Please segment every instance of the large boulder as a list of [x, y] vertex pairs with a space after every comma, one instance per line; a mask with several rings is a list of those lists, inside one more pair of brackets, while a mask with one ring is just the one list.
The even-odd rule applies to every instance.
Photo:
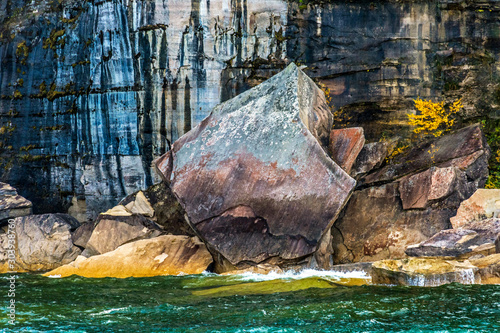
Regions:
[[123, 206], [117, 206], [112, 209], [100, 215], [96, 221], [92, 233], [85, 246], [88, 253], [93, 255], [106, 253], [114, 250], [120, 246], [127, 243], [143, 239], [153, 238], [159, 236], [163, 231], [157, 224], [140, 214], [128, 212]]
[[342, 168], [348, 173], [350, 173], [352, 167], [364, 145], [365, 141], [364, 132], [362, 128], [358, 127], [353, 128], [337, 129], [332, 130], [330, 134], [330, 141], [329, 148], [332, 159]]
[[15, 188], [14, 188], [8, 184], [0, 182], [0, 223], [8, 219], [24, 216], [32, 214], [32, 203], [28, 200], [18, 194]]
[[[15, 248], [14, 246], [15, 254], [16, 271], [47, 271], [68, 263], [74, 260], [82, 251], [72, 243], [72, 232], [80, 225], [78, 221], [69, 215], [63, 214], [44, 214], [42, 215], [33, 215], [15, 218], [13, 222], [16, 237]], [[7, 234], [5, 233], [0, 236], [2, 249], [0, 257], [0, 262], [5, 262], [7, 259]]]
[[191, 226], [216, 254], [218, 264], [225, 260], [239, 268], [264, 262], [283, 265], [301, 260], [314, 253], [336, 217], [351, 194], [355, 181], [330, 159], [327, 153], [330, 130], [332, 126], [332, 116], [322, 91], [296, 65], [292, 64], [282, 72], [263, 83], [218, 106], [197, 126], [174, 143], [171, 150], [154, 162], [160, 174], [169, 185], [185, 210]]
[[495, 216], [497, 216], [500, 211], [500, 189], [477, 189], [477, 191], [469, 198], [461, 203], [456, 215], [449, 220], [454, 228], [460, 228], [465, 226], [471, 222], [481, 220]]
[[433, 236], [429, 239], [419, 244], [408, 247], [405, 253], [413, 257], [466, 257], [474, 255], [486, 255], [495, 253], [495, 241], [500, 231], [500, 219], [494, 218], [484, 220], [471, 222], [465, 228], [451, 229], [443, 230]]
[[205, 245], [196, 237], [164, 235], [155, 238], [137, 241], [123, 245], [110, 252], [88, 258], [80, 256], [73, 262], [44, 274], [48, 276], [55, 276], [64, 277], [74, 275], [96, 278], [111, 277], [117, 278], [159, 276], [164, 275], [195, 274], [203, 273], [212, 262], [212, 258]]
[[477, 188], [483, 186], [488, 176], [487, 162], [489, 155], [489, 149], [478, 125], [473, 125], [445, 136], [428, 141], [394, 158], [394, 163], [372, 171], [360, 179], [360, 184], [332, 229], [334, 254], [333, 259], [335, 263], [342, 263], [402, 258], [406, 257], [406, 247], [425, 241], [440, 231], [451, 227], [450, 217], [454, 216], [461, 202], [471, 196]]

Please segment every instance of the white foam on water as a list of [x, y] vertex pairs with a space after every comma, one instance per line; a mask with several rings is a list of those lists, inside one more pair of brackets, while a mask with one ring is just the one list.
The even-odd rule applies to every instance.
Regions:
[[56, 274], [54, 275], [50, 275], [47, 277], [52, 278], [61, 278], [61, 275], [60, 274]]
[[370, 276], [364, 271], [338, 272], [340, 271], [329, 271], [309, 269], [306, 269], [298, 272], [294, 271], [288, 271], [281, 273], [276, 272], [272, 271], [267, 274], [262, 274], [247, 272], [240, 274], [234, 275], [234, 277], [238, 277], [239, 280], [246, 281], [266, 281], [280, 279], [302, 279], [314, 277], [319, 277], [323, 278], [336, 279], [336, 280], [353, 278], [366, 279], [370, 279]]
[[127, 308], [129, 307], [124, 307], [120, 308], [114, 308], [106, 310], [97, 313], [93, 313], [89, 315], [91, 316], [98, 316], [102, 315], [111, 314], [125, 310], [129, 309]]

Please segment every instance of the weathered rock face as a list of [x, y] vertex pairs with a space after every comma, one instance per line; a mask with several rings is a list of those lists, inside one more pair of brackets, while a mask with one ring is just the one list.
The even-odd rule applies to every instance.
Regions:
[[335, 162], [348, 173], [350, 173], [352, 167], [364, 145], [365, 140], [363, 132], [363, 128], [355, 128], [335, 129], [330, 132], [330, 142], [329, 147], [330, 155]]
[[16, 189], [12, 187], [8, 184], [0, 182], [0, 222], [9, 219], [32, 214], [32, 203], [23, 197], [17, 194]]
[[381, 166], [388, 156], [393, 152], [396, 147], [399, 140], [398, 138], [392, 138], [394, 139], [377, 142], [369, 143], [364, 145], [357, 158], [354, 164], [351, 172], [351, 176], [357, 178], [364, 175], [373, 170]]
[[58, 276], [65, 277], [73, 275], [96, 278], [109, 277], [123, 278], [130, 277], [141, 277], [186, 274], [201, 274], [212, 262], [212, 258], [204, 244], [195, 237], [165, 235], [150, 239], [141, 240], [123, 245], [108, 253], [87, 258], [80, 256], [73, 262], [44, 274], [48, 276]]
[[471, 260], [471, 262], [474, 266], [478, 267], [478, 274], [481, 279], [481, 283], [486, 284], [500, 284], [500, 254], [494, 254], [479, 259]]
[[[195, 236], [194, 232], [187, 222], [184, 217], [185, 212], [172, 192], [168, 185], [164, 182], [161, 182], [150, 187], [143, 192], [141, 191], [130, 195], [123, 199], [119, 204], [124, 206], [125, 208], [130, 207], [129, 211], [134, 207], [145, 206], [149, 208], [140, 210], [149, 212], [143, 215], [147, 216], [163, 228], [163, 232], [175, 235], [182, 235]], [[142, 199], [140, 193], [143, 193]], [[139, 210], [136, 211], [140, 214]]]
[[478, 189], [471, 197], [461, 203], [456, 215], [449, 220], [454, 228], [458, 228], [465, 227], [472, 222], [489, 218], [494, 216], [497, 217], [500, 212], [500, 189]]
[[112, 251], [126, 243], [132, 242], [143, 239], [153, 238], [160, 235], [162, 232], [161, 228], [152, 221], [139, 214], [119, 214], [113, 215], [112, 210], [99, 216], [95, 223], [95, 226], [90, 237], [87, 242], [85, 248], [92, 254], [101, 254]]
[[297, 260], [313, 253], [321, 239], [348, 198], [356, 182], [329, 158], [325, 152], [332, 122], [332, 118], [322, 92], [302, 71], [292, 64], [287, 69], [260, 85], [215, 108], [212, 114], [191, 131], [175, 142], [171, 150], [156, 162], [157, 168], [167, 182], [185, 210], [191, 225], [210, 246], [232, 264], [238, 266], [270, 260], [274, 263]]
[[443, 230], [438, 233], [429, 239], [417, 245], [409, 247], [406, 252], [409, 256], [418, 257], [437, 257], [441, 256], [448, 257], [459, 257], [470, 256], [478, 254], [491, 254], [495, 253], [495, 247], [494, 243], [500, 231], [500, 219], [494, 218], [472, 222], [463, 228]]
[[[70, 216], [65, 214], [46, 214], [42, 215], [33, 215], [21, 217], [15, 219], [15, 232], [17, 237], [15, 247], [17, 271], [47, 271], [68, 263], [72, 261], [81, 253], [80, 249], [73, 245], [72, 240], [71, 233], [79, 226], [79, 222]], [[6, 251], [2, 248], [0, 261], [5, 260], [4, 256]], [[7, 235], [3, 233], [2, 238]]]
[[79, 221], [94, 220], [99, 213], [115, 205], [119, 199], [156, 182], [149, 166], [152, 160], [166, 152], [172, 142], [200, 122], [214, 106], [250, 88], [278, 71], [289, 61], [300, 61], [308, 66], [307, 75], [318, 78], [330, 88], [334, 105], [351, 115], [352, 125], [363, 125], [368, 140], [378, 139], [382, 131], [399, 130], [415, 97], [452, 100], [463, 96], [465, 118], [480, 115], [498, 116], [499, 56], [497, 3], [493, 1], [451, 3], [443, 0], [403, 2], [399, 1], [309, 2], [307, 6], [296, 1], [194, 1], [149, 0], [140, 2], [125, 0], [91, 1], [10, 0], [0, 3], [0, 58], [2, 65], [0, 79], [1, 162], [4, 167], [13, 161], [14, 167], [2, 172], [2, 179], [16, 186], [22, 195], [34, 202], [35, 212], [66, 210], [73, 200], [73, 208], [88, 214]]
[[424, 241], [440, 231], [451, 227], [449, 220], [456, 212], [461, 202], [471, 196], [478, 187], [484, 186], [488, 174], [487, 165], [489, 150], [479, 127], [475, 125], [425, 143], [396, 158], [395, 162], [375, 170], [360, 178], [360, 188], [354, 192], [341, 217], [335, 222], [332, 234], [334, 241], [334, 262], [339, 263], [380, 260], [390, 258], [403, 258], [407, 247]]

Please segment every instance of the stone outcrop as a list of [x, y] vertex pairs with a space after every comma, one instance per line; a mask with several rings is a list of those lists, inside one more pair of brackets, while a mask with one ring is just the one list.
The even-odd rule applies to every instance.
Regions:
[[146, 190], [137, 192], [128, 196], [121, 200], [119, 204], [125, 207], [128, 211], [137, 205], [149, 207], [143, 211], [148, 211], [148, 214], [143, 214], [161, 226], [165, 233], [176, 235], [180, 235], [195, 236], [194, 232], [184, 218], [185, 213], [183, 209], [169, 187], [165, 182], [161, 182], [146, 189]]
[[153, 238], [158, 236], [162, 233], [162, 229], [152, 221], [140, 214], [130, 213], [121, 206], [118, 206], [113, 209], [100, 215], [96, 221], [91, 235], [86, 244], [85, 249], [91, 254], [101, 254], [112, 251], [124, 244], [143, 239]]
[[462, 228], [442, 230], [427, 240], [417, 245], [409, 246], [406, 252], [409, 256], [416, 257], [467, 257], [475, 255], [487, 255], [495, 253], [495, 241], [500, 231], [500, 219], [494, 218], [484, 220], [471, 222]]
[[345, 172], [350, 173], [352, 167], [364, 145], [365, 141], [363, 129], [359, 127], [354, 128], [336, 129], [331, 131], [330, 136], [329, 148], [330, 156]]
[[[232, 265], [242, 268], [246, 265], [267, 262], [271, 264], [284, 264], [288, 262], [301, 260], [315, 252], [322, 238], [347, 200], [356, 182], [330, 159], [326, 152], [332, 121], [332, 117], [322, 91], [294, 64], [264, 83], [218, 106], [195, 128], [175, 142], [170, 151], [156, 161], [156, 165], [163, 178], [170, 186], [186, 212], [192, 227], [215, 253], [219, 254]], [[222, 260], [217, 259], [218, 264], [222, 266]]]
[[212, 258], [205, 246], [199, 239], [186, 236], [163, 235], [159, 237], [137, 241], [123, 245], [110, 252], [88, 258], [80, 256], [73, 262], [46, 273], [45, 276], [52, 276], [65, 277], [73, 275], [96, 278], [109, 277], [121, 278], [187, 274], [201, 274], [212, 262]]
[[479, 259], [462, 261], [450, 260], [445, 260], [437, 258], [413, 258], [397, 260], [384, 260], [372, 263], [372, 282], [375, 284], [385, 284], [415, 286], [437, 286], [455, 282], [465, 284], [496, 284], [500, 283], [500, 254], [494, 254]]
[[119, 199], [156, 182], [150, 168], [150, 161], [166, 152], [170, 144], [201, 121], [215, 105], [249, 89], [278, 71], [289, 61], [299, 61], [307, 66], [306, 73], [322, 81], [330, 89], [335, 107], [351, 116], [351, 126], [363, 126], [368, 140], [378, 139], [384, 131], [405, 133], [406, 115], [415, 96], [449, 102], [461, 95], [465, 107], [461, 117], [498, 116], [497, 79], [500, 48], [496, 42], [498, 19], [495, 1], [456, 3], [442, 0], [409, 2], [393, 1], [351, 2], [308, 1], [307, 5], [294, 1], [164, 1], [84, 1], [62, 0], [57, 5], [52, 1], [11, 0], [0, 3], [2, 80], [0, 104], [4, 155], [2, 167], [14, 160], [21, 161], [2, 174], [4, 180], [16, 187], [21, 195], [32, 200], [37, 211], [65, 211], [71, 202], [87, 216], [79, 221], [94, 220], [99, 213], [115, 205]]
[[335, 223], [332, 232], [335, 263], [342, 263], [362, 261], [372, 261], [391, 258], [404, 258], [406, 247], [425, 241], [440, 231], [451, 227], [450, 217], [454, 216], [461, 202], [469, 197], [480, 187], [484, 186], [488, 175], [487, 163], [489, 155], [489, 150], [479, 125], [473, 125], [447, 135], [428, 141], [396, 157], [393, 162], [373, 171], [360, 178], [358, 188], [353, 194], [341, 216]]
[[15, 188], [14, 188], [8, 184], [0, 182], [0, 222], [13, 218], [29, 215], [32, 213], [32, 203], [28, 200], [18, 194]]
[[461, 203], [456, 215], [449, 220], [454, 228], [466, 227], [471, 222], [481, 220], [492, 217], [497, 217], [500, 212], [500, 189], [478, 189], [471, 197]]
[[360, 177], [377, 168], [381, 166], [394, 150], [396, 147], [399, 139], [398, 137], [387, 140], [365, 144], [359, 154], [352, 168], [351, 172], [351, 176], [356, 178]]
[[[16, 259], [16, 271], [46, 271], [71, 262], [81, 253], [80, 249], [72, 244], [72, 232], [79, 226], [79, 222], [70, 216], [65, 214], [45, 214], [43, 215], [32, 215], [23, 217], [19, 217], [14, 220], [16, 239], [15, 249]], [[0, 262], [5, 261], [7, 253], [5, 249], [7, 234], [0, 234], [2, 247]]]

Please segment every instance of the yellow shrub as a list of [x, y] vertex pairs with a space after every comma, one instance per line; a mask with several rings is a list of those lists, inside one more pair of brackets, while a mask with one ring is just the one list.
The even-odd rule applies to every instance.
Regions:
[[408, 114], [409, 122], [410, 125], [415, 126], [413, 132], [417, 134], [433, 134], [436, 138], [453, 127], [454, 121], [452, 115], [458, 112], [463, 106], [460, 99], [456, 100], [449, 108], [444, 108], [444, 102], [435, 103], [430, 100], [415, 99], [415, 107], [419, 112], [419, 114]]

